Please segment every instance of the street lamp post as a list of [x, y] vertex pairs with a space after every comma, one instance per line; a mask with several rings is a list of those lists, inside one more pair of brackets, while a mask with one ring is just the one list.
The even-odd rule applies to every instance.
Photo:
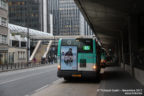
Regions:
[[29, 45], [29, 40], [30, 42], [29, 37], [29, 28], [27, 28], [27, 67], [29, 63], [29, 48], [30, 50]]
[[30, 9], [29, 10], [30, 6], [29, 8], [29, 2], [28, 1], [30, 0], [27, 0], [27, 9], [26, 7], [27, 11], [26, 9], [27, 13], [26, 11], [27, 15], [27, 18], [28, 16], [27, 21], [27, 67], [29, 63], [29, 49], [30, 51], [29, 44], [30, 40], [29, 35], [29, 24], [30, 12], [29, 13]]

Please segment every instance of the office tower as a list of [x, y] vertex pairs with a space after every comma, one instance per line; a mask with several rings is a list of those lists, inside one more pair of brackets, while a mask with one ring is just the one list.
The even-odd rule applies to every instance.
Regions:
[[78, 8], [74, 2], [74, 0], [59, 0], [59, 10], [58, 8], [59, 12], [59, 35], [80, 35], [80, 21], [79, 23], [80, 17], [80, 12]]
[[47, 5], [48, 5], [47, 8], [47, 15], [48, 13], [47, 18], [48, 22], [47, 20], [48, 24], [47, 25], [48, 32], [54, 31], [52, 33], [55, 35], [59, 35], [59, 12], [58, 7], [59, 9], [59, 3], [58, 5], [59, 0], [48, 0]]
[[93, 35], [93, 31], [88, 23], [84, 18], [84, 17], [80, 11], [80, 35]]
[[44, 10], [47, 8], [43, 8], [47, 6], [44, 4], [48, 4], [44, 2], [47, 0], [8, 0], [9, 10], [9, 21], [10, 23], [18, 25], [27, 27], [38, 30], [43, 31], [48, 31], [43, 29], [46, 29], [44, 28], [44, 24], [47, 24], [43, 21], [48, 21], [43, 19], [45, 19], [44, 15], [47, 15]]
[[79, 9], [76, 5], [74, 1], [75, 0], [48, 0], [48, 22], [49, 22], [48, 26], [49, 32], [52, 28], [50, 27], [53, 27], [53, 31], [54, 35], [89, 35], [93, 32], [92, 31], [87, 22], [86, 22]]

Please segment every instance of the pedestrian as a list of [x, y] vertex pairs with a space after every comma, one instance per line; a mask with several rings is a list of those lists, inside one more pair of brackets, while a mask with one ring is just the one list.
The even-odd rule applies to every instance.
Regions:
[[35, 64], [36, 62], [36, 58], [34, 56], [33, 61]]
[[55, 64], [57, 61], [57, 56], [55, 54], [54, 58]]
[[48, 62], [50, 65], [51, 60], [50, 62], [50, 56], [48, 56]]
[[53, 63], [53, 57], [51, 55], [50, 59], [52, 65]]

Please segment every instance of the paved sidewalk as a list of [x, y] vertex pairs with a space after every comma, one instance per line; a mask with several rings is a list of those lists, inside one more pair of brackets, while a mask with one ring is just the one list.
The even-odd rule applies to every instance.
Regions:
[[101, 84], [98, 90], [97, 89], [98, 93], [97, 96], [144, 96], [144, 86], [139, 83], [135, 78], [131, 77], [129, 73], [124, 71], [124, 70], [119, 67], [109, 67], [105, 68], [105, 70], [104, 74], [102, 74], [102, 77]]

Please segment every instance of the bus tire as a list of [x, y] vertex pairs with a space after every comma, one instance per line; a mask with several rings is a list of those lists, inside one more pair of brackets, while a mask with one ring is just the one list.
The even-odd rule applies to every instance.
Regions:
[[95, 81], [96, 79], [96, 82], [100, 82], [101, 81], [101, 77], [99, 73], [97, 77], [96, 75]]

